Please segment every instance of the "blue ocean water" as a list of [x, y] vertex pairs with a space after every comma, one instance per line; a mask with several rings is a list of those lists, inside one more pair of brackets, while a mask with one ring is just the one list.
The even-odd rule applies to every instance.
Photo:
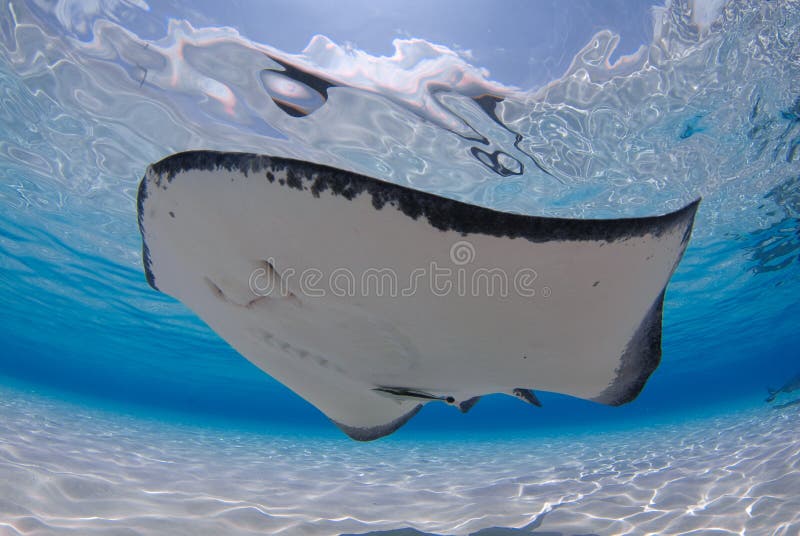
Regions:
[[[49, 534], [72, 529], [112, 533], [111, 519], [142, 534], [194, 532], [333, 534], [409, 528], [439, 534], [468, 534], [493, 526], [563, 533], [717, 533], [792, 534], [800, 529], [799, 506], [788, 490], [799, 484], [800, 456], [796, 400], [800, 391], [781, 393], [772, 405], [765, 404], [766, 387], [778, 387], [800, 372], [800, 9], [796, 2], [645, 2], [511, 3], [502, 8], [482, 2], [388, 5], [347, 1], [334, 10], [316, 5], [244, 2], [235, 9], [210, 2], [64, 1], [7, 2], [0, 9], [0, 233], [3, 432], [0, 438], [0, 470], [10, 485], [0, 488], [0, 531]], [[669, 287], [665, 301], [663, 361], [637, 400], [615, 409], [551, 393], [541, 393], [542, 410], [500, 395], [484, 398], [467, 416], [433, 403], [395, 435], [371, 446], [350, 444], [321, 413], [242, 358], [180, 303], [151, 289], [144, 279], [134, 197], [146, 165], [188, 148], [247, 151], [312, 160], [501, 210], [565, 217], [613, 217], [661, 214], [703, 197], [690, 246]], [[144, 500], [157, 488], [170, 499], [161, 513]], [[171, 488], [158, 468], [161, 462], [183, 478]], [[499, 103], [490, 115], [474, 98], [493, 94]], [[224, 502], [239, 505], [221, 522]], [[711, 475], [708, 481], [682, 481], [691, 474]], [[334, 483], [349, 479], [362, 486], [337, 488]], [[142, 522], [146, 511], [166, 524]], [[287, 65], [307, 75], [292, 79]], [[375, 508], [361, 509], [367, 496]]]

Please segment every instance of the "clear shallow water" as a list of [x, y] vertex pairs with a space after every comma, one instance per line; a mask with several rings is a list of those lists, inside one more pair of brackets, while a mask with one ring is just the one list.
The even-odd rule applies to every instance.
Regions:
[[[408, 529], [388, 534], [569, 534], [796, 534], [800, 524], [800, 445], [795, 434], [800, 405], [777, 410], [764, 408], [682, 422], [667, 422], [640, 428], [638, 432], [520, 433], [513, 436], [464, 439], [441, 434], [364, 444], [337, 437], [296, 432], [273, 435], [188, 425], [166, 426], [161, 422], [104, 412], [23, 391], [3, 390], [0, 452], [0, 529], [12, 534], [301, 534], [316, 535], [361, 533]], [[518, 530], [490, 530], [486, 527], [522, 527]]]
[[[134, 200], [136, 186], [146, 165], [176, 151], [199, 148], [261, 152], [319, 161], [503, 210], [576, 217], [662, 214], [702, 195], [693, 241], [667, 293], [662, 364], [638, 400], [623, 408], [606, 408], [545, 393], [541, 412], [501, 397], [486, 399], [465, 417], [445, 407], [427, 407], [393, 441], [423, 441], [435, 430], [481, 446], [480, 466], [525, 472], [508, 460], [506, 442], [521, 434], [587, 430], [596, 434], [629, 433], [621, 459], [642, 449], [658, 450], [658, 441], [639, 442], [639, 431], [649, 426], [667, 442], [674, 439], [664, 419], [692, 422], [708, 412], [725, 411], [733, 428], [751, 422], [744, 412], [738, 425], [731, 411], [762, 406], [766, 385], [779, 385], [799, 370], [798, 347], [800, 211], [799, 5], [789, 2], [676, 5], [650, 13], [645, 5], [622, 9], [613, 3], [556, 8], [542, 4], [484, 19], [492, 32], [478, 33], [467, 19], [436, 26], [418, 5], [417, 16], [344, 4], [341, 17], [306, 9], [303, 15], [262, 6], [239, 10], [127, 2], [12, 2], [0, 7], [0, 95], [3, 132], [0, 141], [0, 291], [1, 375], [81, 397], [81, 405], [132, 408], [162, 416], [149, 430], [170, 434], [175, 419], [212, 423], [222, 431], [241, 425], [270, 437], [289, 433], [296, 448], [310, 448], [324, 436], [348, 456], [359, 456], [319, 413], [235, 354], [184, 307], [150, 289], [143, 280]], [[411, 506], [385, 527], [413, 526], [435, 531], [468, 531], [443, 518], [447, 510], [418, 512]], [[35, 432], [37, 398], [14, 411]], [[32, 495], [20, 499], [28, 510], [47, 513], [48, 499]], [[784, 420], [767, 420], [781, 437], [791, 436], [793, 412]], [[468, 528], [525, 524], [521, 519], [483, 519]], [[345, 21], [355, 16], [373, 17], [373, 29], [362, 31]], [[750, 514], [737, 502], [731, 507], [742, 527]], [[675, 512], [696, 505], [676, 491]], [[21, 446], [18, 455], [36, 465], [38, 454]], [[378, 464], [385, 454], [371, 446], [365, 451]], [[475, 18], [493, 10], [471, 4]], [[597, 462], [578, 453], [575, 464]], [[709, 472], [723, 467], [706, 457]], [[19, 432], [10, 429], [3, 437], [17, 440]], [[339, 477], [322, 472], [328, 484]]]

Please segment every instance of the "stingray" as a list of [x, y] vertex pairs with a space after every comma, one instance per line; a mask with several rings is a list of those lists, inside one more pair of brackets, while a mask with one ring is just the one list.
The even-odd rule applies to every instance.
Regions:
[[492, 210], [362, 175], [309, 162], [253, 154], [197, 151], [172, 155], [149, 167], [138, 188], [138, 215], [146, 279], [151, 286], [183, 302], [244, 357], [316, 407], [354, 440], [368, 441], [393, 433], [430, 402], [444, 403], [466, 412], [485, 394], [504, 393], [534, 405], [541, 405], [534, 391], [555, 392], [614, 406], [635, 400], [661, 359], [662, 311], [666, 287], [687, 246], [699, 200], [669, 214], [644, 218], [592, 219], [547, 218]]
[[797, 375], [790, 379], [786, 382], [779, 388], [775, 389], [771, 388], [767, 388], [769, 396], [765, 400], [765, 402], [771, 403], [782, 393], [790, 393], [800, 389], [800, 372]]

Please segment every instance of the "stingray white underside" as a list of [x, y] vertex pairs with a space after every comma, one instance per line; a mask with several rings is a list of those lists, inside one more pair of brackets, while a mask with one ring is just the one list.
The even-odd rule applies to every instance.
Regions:
[[634, 399], [660, 359], [661, 310], [664, 290], [686, 246], [697, 204], [661, 217], [623, 220], [561, 220], [504, 214], [310, 163], [243, 154], [195, 152], [174, 155], [150, 167], [139, 189], [139, 221], [144, 244], [145, 268], [151, 285], [183, 302], [247, 359], [318, 408], [352, 437], [368, 441], [395, 431], [427, 402], [438, 398], [459, 405], [479, 395], [533, 389], [557, 392], [616, 405]]

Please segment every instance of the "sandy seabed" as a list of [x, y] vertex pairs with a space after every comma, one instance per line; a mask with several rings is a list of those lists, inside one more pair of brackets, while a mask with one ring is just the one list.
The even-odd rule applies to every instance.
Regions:
[[2, 387], [0, 395], [0, 534], [161, 535], [338, 535], [385, 531], [393, 535], [444, 534], [517, 535], [705, 534], [800, 535], [800, 406], [755, 409], [680, 423], [614, 432], [512, 437], [506, 431], [502, 439], [393, 438], [365, 445], [329, 436], [248, 433], [162, 422], [92, 409]]

